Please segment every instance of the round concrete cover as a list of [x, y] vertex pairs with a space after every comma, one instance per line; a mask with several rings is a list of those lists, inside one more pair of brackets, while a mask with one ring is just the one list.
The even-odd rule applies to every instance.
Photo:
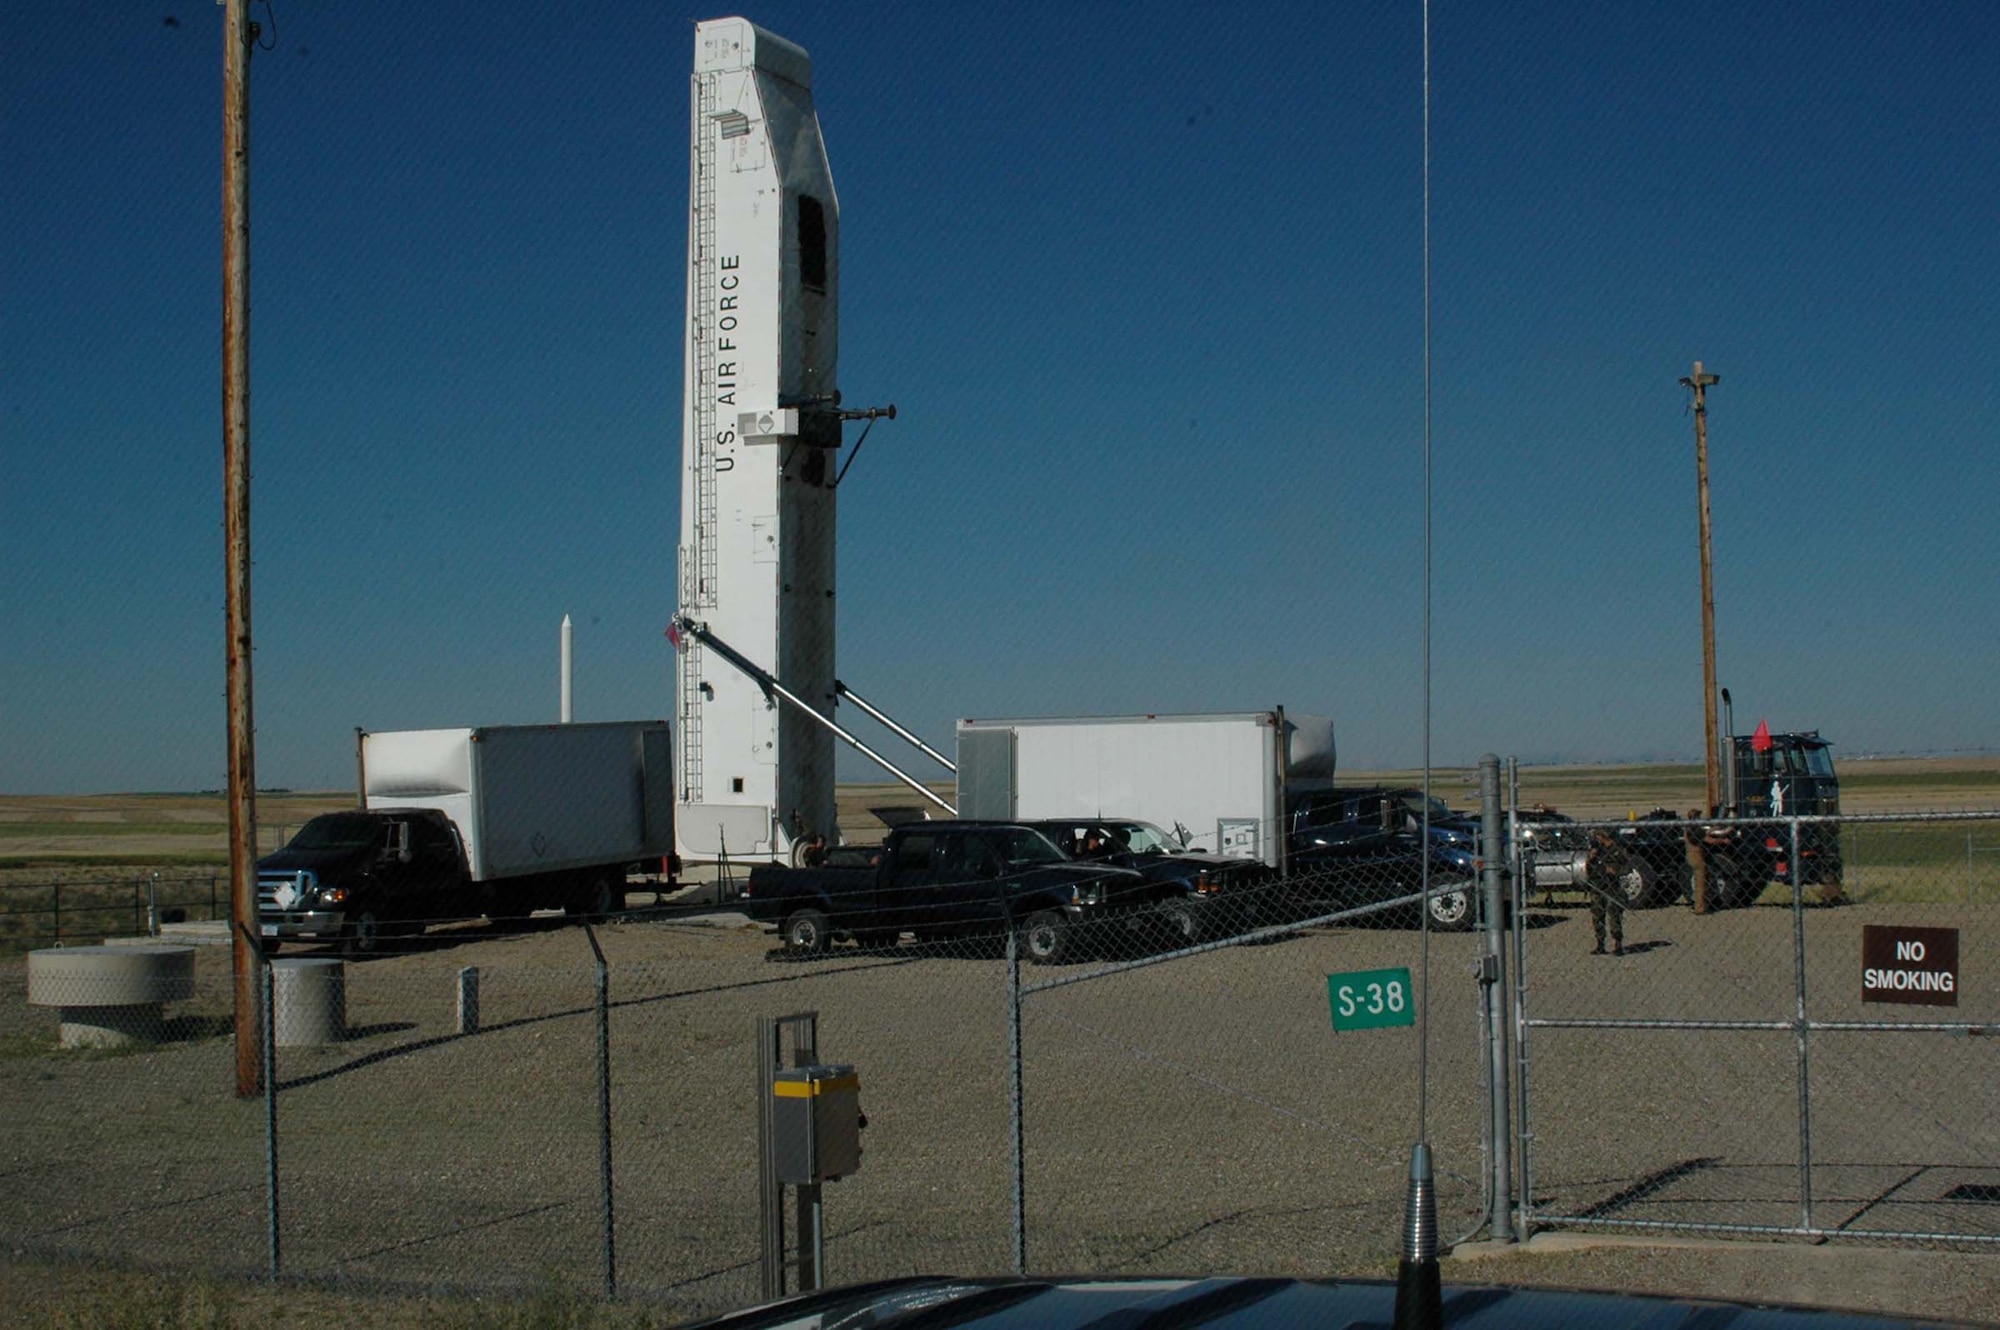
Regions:
[[130, 1006], [191, 999], [194, 993], [194, 948], [190, 946], [98, 946], [45, 949], [30, 952], [28, 967], [28, 1000], [31, 1005], [58, 1007]]

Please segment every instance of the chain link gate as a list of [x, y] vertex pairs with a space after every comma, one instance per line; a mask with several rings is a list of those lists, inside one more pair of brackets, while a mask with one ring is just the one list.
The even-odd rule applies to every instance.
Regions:
[[[1513, 1000], [1519, 1094], [1520, 1234], [1545, 1226], [1980, 1245], [2000, 1243], [2000, 1126], [1989, 1112], [2000, 1086], [2000, 993], [1992, 962], [2000, 932], [2000, 864], [1979, 878], [1964, 847], [2000, 825], [2000, 812], [1688, 821], [1664, 817], [1599, 822], [1510, 817], [1515, 945]], [[1718, 826], [1754, 833], [1774, 852], [1782, 880], [1733, 892], [1732, 906], [1697, 915], [1686, 905], [1698, 848], [1677, 886], [1663, 886], [1670, 860], [1654, 854], [1645, 881], [1627, 880], [1626, 907], [1599, 910], [1623, 923], [1623, 955], [1595, 953], [1583, 912], [1557, 903], [1548, 860], [1575, 854], [1595, 830], [1626, 838], [1638, 863], [1646, 843], [1687, 845]], [[1845, 851], [1844, 876], [1813, 883], [1801, 869], [1801, 845], [1831, 832]], [[1895, 951], [1895, 937], [1934, 938], [1941, 929], [1957, 945], [1949, 979], [1920, 941]], [[1913, 977], [1885, 978], [1885, 964]]]

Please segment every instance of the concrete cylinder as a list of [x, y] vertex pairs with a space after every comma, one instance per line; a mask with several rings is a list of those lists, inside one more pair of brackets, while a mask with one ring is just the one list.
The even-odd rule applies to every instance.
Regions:
[[312, 957], [272, 960], [274, 1017], [274, 1043], [280, 1047], [311, 1047], [337, 1043], [346, 1039], [345, 994], [345, 963], [341, 959]]
[[100, 946], [44, 949], [29, 953], [28, 1000], [31, 1005], [58, 1007], [62, 1048], [109, 1047], [158, 1042], [166, 1034], [162, 1003], [190, 999], [194, 992], [192, 946]]

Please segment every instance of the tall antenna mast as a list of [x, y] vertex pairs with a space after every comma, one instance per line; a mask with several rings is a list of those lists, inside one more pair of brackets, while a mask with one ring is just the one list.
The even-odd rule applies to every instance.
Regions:
[[1423, 807], [1420, 829], [1420, 930], [1418, 1138], [1412, 1150], [1405, 1210], [1404, 1246], [1399, 1263], [1393, 1322], [1395, 1330], [1428, 1330], [1442, 1325], [1441, 1283], [1433, 1170], [1427, 1132], [1430, 900], [1431, 675], [1432, 489], [1431, 452], [1431, 188], [1430, 139], [1431, 95], [1430, 4], [1423, 0], [1422, 103], [1422, 154], [1423, 450], [1422, 733]]

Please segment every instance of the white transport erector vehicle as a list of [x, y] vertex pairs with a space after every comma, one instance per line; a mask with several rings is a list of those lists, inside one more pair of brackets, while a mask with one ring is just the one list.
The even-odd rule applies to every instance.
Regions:
[[[812, 96], [812, 61], [801, 47], [733, 16], [697, 23], [691, 92], [690, 201], [678, 611], [823, 715], [835, 706], [835, 465], [842, 438], [838, 382], [839, 210]], [[680, 850], [689, 859], [782, 857], [796, 838], [834, 832], [834, 736], [700, 636], [679, 638], [676, 722]]]
[[1331, 788], [1335, 769], [1334, 730], [1330, 718], [1290, 715], [1280, 710], [1209, 714], [1027, 719], [964, 719], [957, 726], [958, 810], [965, 819], [1020, 820], [1076, 816], [1133, 818], [1189, 834], [1189, 848], [1279, 864], [1288, 801], [1298, 792]]

